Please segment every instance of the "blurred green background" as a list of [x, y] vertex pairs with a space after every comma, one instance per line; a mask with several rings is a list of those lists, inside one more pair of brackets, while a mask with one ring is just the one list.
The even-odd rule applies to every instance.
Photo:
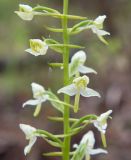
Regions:
[[[23, 153], [23, 148], [27, 143], [23, 134], [18, 127], [19, 123], [26, 123], [36, 127], [46, 129], [54, 133], [58, 133], [62, 130], [62, 126], [48, 120], [47, 117], [52, 115], [59, 115], [48, 103], [43, 105], [42, 113], [39, 118], [34, 119], [32, 115], [34, 110], [31, 106], [24, 109], [21, 107], [23, 102], [32, 97], [31, 88], [30, 84], [33, 82], [39, 83], [45, 86], [45, 88], [51, 88], [55, 93], [62, 85], [62, 71], [55, 69], [53, 70], [48, 68], [48, 62], [61, 62], [61, 57], [57, 54], [49, 50], [47, 55], [35, 57], [23, 51], [29, 47], [29, 38], [41, 38], [42, 36], [55, 38], [56, 40], [61, 41], [61, 35], [59, 34], [55, 35], [44, 29], [44, 25], [50, 25], [54, 27], [60, 26], [60, 21], [45, 17], [40, 18], [36, 17], [33, 21], [29, 22], [22, 21], [14, 12], [18, 7], [19, 3], [28, 4], [32, 6], [39, 4], [55, 8], [62, 11], [62, 0], [0, 0], [0, 160], [22, 160], [26, 159]], [[80, 111], [77, 117], [90, 113], [94, 113], [99, 114], [109, 109], [113, 109], [113, 118], [110, 122], [107, 134], [108, 148], [109, 153], [106, 157], [105, 155], [95, 156], [91, 159], [100, 160], [100, 159], [107, 160], [130, 160], [131, 158], [131, 106], [131, 43], [131, 14], [131, 0], [70, 0], [70, 5], [69, 9], [70, 14], [82, 15], [93, 19], [100, 15], [106, 14], [108, 18], [105, 23], [105, 29], [111, 33], [111, 36], [106, 38], [109, 42], [109, 46], [106, 46], [101, 43], [96, 36], [89, 31], [85, 31], [78, 35], [71, 38], [72, 43], [86, 46], [85, 50], [87, 54], [87, 65], [97, 70], [98, 76], [90, 75], [90, 86], [100, 92], [102, 96], [102, 99], [92, 98], [82, 98], [80, 104], [81, 104]], [[41, 156], [43, 152], [53, 151], [53, 149], [45, 142], [38, 140], [31, 153], [27, 158], [30, 160], [34, 159], [37, 160], [58, 160], [58, 158], [48, 158]], [[72, 143], [78, 143], [84, 133], [89, 129], [93, 129], [97, 138], [96, 147], [101, 146], [101, 142], [99, 132], [92, 127], [89, 127], [80, 134], [72, 139]], [[71, 50], [71, 55], [72, 55], [78, 50]], [[70, 26], [77, 21], [73, 21]]]

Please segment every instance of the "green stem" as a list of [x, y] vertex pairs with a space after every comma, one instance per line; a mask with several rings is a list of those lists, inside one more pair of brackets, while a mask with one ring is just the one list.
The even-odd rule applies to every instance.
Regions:
[[[69, 49], [66, 45], [64, 48], [63, 60], [64, 68], [64, 86], [66, 86], [69, 82]], [[69, 44], [68, 26], [68, 21], [67, 16], [64, 16], [63, 21], [62, 19], [63, 35], [63, 43], [66, 44], [64, 45]], [[64, 138], [63, 147], [63, 160], [69, 160], [70, 156], [69, 154], [70, 152], [70, 137], [66, 137]], [[64, 109], [64, 116], [63, 114], [64, 122], [64, 134], [68, 134], [70, 128], [69, 115], [69, 107], [65, 106]], [[68, 14], [68, 1], [70, 0], [63, 0], [63, 14], [66, 15]], [[65, 103], [69, 103], [70, 101], [70, 99], [68, 95], [64, 95], [64, 101]]]

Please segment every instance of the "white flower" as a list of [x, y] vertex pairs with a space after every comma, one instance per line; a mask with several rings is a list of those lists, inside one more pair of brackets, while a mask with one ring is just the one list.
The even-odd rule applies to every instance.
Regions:
[[44, 55], [45, 55], [48, 49], [48, 45], [43, 41], [39, 39], [30, 39], [30, 48], [26, 50], [25, 51], [35, 56]]
[[97, 120], [94, 121], [94, 126], [103, 134], [107, 133], [106, 132], [107, 126], [107, 120], [112, 112], [112, 110], [110, 110], [100, 115], [97, 119]]
[[73, 80], [73, 83], [58, 90], [58, 93], [62, 93], [66, 94], [70, 96], [79, 95], [81, 95], [85, 97], [90, 97], [95, 96], [100, 97], [100, 94], [92, 89], [88, 88], [87, 86], [89, 83], [89, 79], [88, 77], [84, 75], [84, 76], [76, 78]]
[[25, 156], [26, 155], [30, 152], [32, 147], [36, 141], [37, 139], [37, 138], [34, 134], [34, 133], [36, 130], [37, 129], [29, 125], [23, 124], [21, 124], [19, 125], [21, 130], [23, 131], [25, 135], [27, 140], [29, 140], [29, 144], [25, 147], [24, 152]]
[[45, 92], [45, 91], [44, 87], [38, 84], [34, 83], [32, 83], [31, 86], [32, 86], [32, 90], [34, 99], [29, 100], [24, 103], [23, 106], [24, 107], [27, 105], [37, 105], [41, 104], [41, 103], [46, 101], [48, 98], [48, 96]]
[[85, 146], [85, 150], [82, 150], [86, 153], [84, 153], [85, 157], [86, 160], [90, 160], [90, 155], [94, 155], [102, 153], [105, 153], [106, 155], [107, 151], [105, 150], [100, 148], [94, 149], [95, 141], [94, 135], [92, 131], [90, 131], [86, 133], [83, 137], [79, 145], [75, 144], [75, 149], [76, 147], [79, 151], [81, 147], [82, 149], [82, 146]]
[[36, 106], [36, 108], [34, 114], [35, 117], [38, 116], [39, 112], [40, 114], [41, 108], [42, 103], [46, 101], [47, 99], [48, 101], [49, 96], [46, 92], [43, 86], [40, 85], [35, 83], [32, 83], [31, 86], [32, 86], [32, 90], [34, 99], [29, 100], [24, 103], [23, 106], [24, 107], [27, 105], [31, 105]]
[[29, 21], [33, 19], [34, 14], [35, 16], [35, 12], [33, 12], [33, 10], [31, 6], [22, 4], [19, 4], [19, 11], [15, 11], [15, 12], [18, 16], [24, 20], [25, 20]]
[[72, 57], [71, 62], [69, 65], [69, 73], [70, 77], [78, 73], [79, 72], [84, 74], [89, 73], [95, 73], [96, 75], [97, 72], [91, 68], [84, 66], [84, 64], [86, 60], [86, 53], [85, 52], [81, 50], [81, 51], [76, 52]]
[[90, 25], [89, 28], [91, 28], [92, 32], [96, 34], [101, 41], [106, 44], [109, 44], [107, 42], [103, 37], [103, 36], [108, 35], [110, 35], [110, 33], [106, 31], [103, 30], [103, 25], [105, 18], [106, 20], [106, 15], [102, 15], [104, 16], [99, 16], [92, 22], [94, 23]]
[[110, 33], [103, 30], [102, 31], [103, 27], [103, 25], [105, 18], [106, 20], [106, 15], [102, 15], [104, 16], [98, 16], [94, 21], [94, 26], [93, 24], [91, 28], [93, 32], [94, 33], [98, 35], [98, 38], [99, 36], [110, 35]]

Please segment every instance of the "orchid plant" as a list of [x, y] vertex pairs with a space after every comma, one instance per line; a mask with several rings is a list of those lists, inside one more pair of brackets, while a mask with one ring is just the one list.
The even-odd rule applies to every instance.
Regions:
[[[93, 124], [97, 128], [101, 135], [103, 146], [105, 149], [106, 145], [106, 139], [105, 135], [107, 127], [107, 121], [111, 114], [112, 110], [107, 111], [99, 116], [93, 114], [91, 115], [86, 115], [83, 117], [76, 119], [70, 116], [70, 111], [73, 110], [75, 114], [81, 109], [79, 102], [81, 96], [89, 98], [94, 96], [100, 98], [100, 94], [96, 91], [88, 87], [89, 83], [89, 77], [86, 75], [90, 73], [94, 74], [98, 74], [95, 70], [89, 67], [85, 66], [86, 58], [86, 54], [83, 50], [84, 47], [70, 43], [70, 37], [79, 33], [85, 30], [91, 30], [104, 44], [108, 44], [104, 37], [106, 35], [110, 35], [110, 33], [103, 30], [103, 24], [106, 17], [105, 15], [99, 16], [95, 19], [91, 20], [86, 17], [71, 15], [68, 14], [68, 10], [69, 0], [63, 0], [63, 13], [51, 8], [43, 6], [38, 5], [34, 7], [28, 5], [22, 4], [19, 5], [19, 11], [14, 11], [22, 20], [29, 21], [33, 20], [35, 16], [47, 16], [59, 19], [61, 23], [61, 28], [46, 27], [47, 30], [58, 33], [62, 33], [63, 41], [61, 43], [56, 40], [50, 38], [34, 39], [29, 39], [30, 45], [29, 49], [24, 50], [34, 56], [43, 56], [47, 53], [49, 48], [56, 52], [63, 57], [63, 61], [60, 63], [49, 63], [49, 66], [53, 68], [58, 67], [63, 70], [63, 77], [64, 81], [62, 86], [56, 93], [64, 95], [64, 100], [60, 100], [60, 98], [49, 89], [46, 90], [43, 86], [34, 82], [31, 84], [33, 95], [33, 99], [28, 100], [22, 105], [25, 107], [34, 106], [35, 109], [34, 114], [35, 117], [38, 116], [42, 108], [42, 104], [46, 101], [49, 101], [55, 109], [56, 109], [61, 113], [61, 117], [49, 117], [50, 120], [64, 123], [63, 124], [63, 133], [59, 135], [55, 135], [45, 130], [38, 129], [26, 124], [20, 124], [20, 128], [24, 133], [28, 141], [29, 139], [29, 144], [25, 147], [24, 152], [25, 155], [29, 154], [38, 137], [41, 137], [51, 145], [60, 149], [56, 152], [44, 153], [45, 156], [59, 156], [63, 160], [83, 160], [83, 158], [90, 160], [91, 156], [102, 153], [106, 154], [107, 150], [99, 148], [94, 149], [95, 141], [95, 137], [93, 131], [88, 131], [82, 138], [79, 144], [73, 144], [73, 150], [71, 150], [71, 137], [77, 134], [89, 124]], [[79, 20], [80, 22], [71, 27], [68, 27], [68, 20]], [[69, 63], [70, 51], [71, 48], [79, 50], [72, 57]], [[74, 97], [74, 102], [72, 105], [70, 102], [70, 96]]]

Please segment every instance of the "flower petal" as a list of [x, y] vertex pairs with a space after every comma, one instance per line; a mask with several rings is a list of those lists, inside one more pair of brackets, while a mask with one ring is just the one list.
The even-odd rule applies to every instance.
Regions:
[[101, 119], [107, 119], [112, 112], [112, 110], [108, 110], [107, 112], [103, 113], [98, 117]]
[[71, 63], [69, 65], [69, 73], [70, 77], [78, 73], [78, 69], [79, 65], [83, 65], [85, 63], [86, 59], [86, 53], [83, 51], [79, 51], [77, 52], [72, 56]]
[[99, 16], [93, 21], [98, 24], [103, 24], [104, 21], [106, 17], [106, 15], [101, 15], [103, 16]]
[[91, 28], [93, 32], [94, 33], [98, 35], [99, 36], [110, 35], [110, 33], [106, 31], [98, 29], [96, 26], [92, 26], [92, 28]]
[[31, 85], [32, 87], [33, 97], [37, 99], [44, 97], [43, 95], [45, 91], [44, 87], [43, 86], [33, 82]]
[[81, 65], [78, 67], [78, 70], [79, 72], [84, 74], [88, 73], [92, 73], [97, 74], [97, 73], [94, 69]]
[[93, 149], [89, 150], [89, 154], [91, 155], [95, 155], [98, 154], [103, 153], [107, 154], [108, 152], [106, 150], [99, 148], [95, 149]]
[[41, 55], [41, 53], [33, 51], [30, 47], [29, 49], [26, 49], [25, 51], [35, 56], [37, 56]]
[[23, 107], [25, 107], [27, 105], [34, 105], [34, 106], [42, 103], [41, 102], [40, 100], [29, 100], [27, 101], [24, 103], [23, 102]]
[[74, 62], [78, 60], [80, 64], [84, 64], [86, 60], [86, 53], [83, 51], [81, 50], [77, 52], [72, 56], [71, 62]]
[[16, 14], [22, 19], [28, 21], [32, 20], [34, 15], [33, 13], [28, 13], [19, 11], [15, 11]]
[[37, 137], [32, 137], [29, 142], [29, 144], [25, 147], [24, 152], [25, 156], [26, 155], [30, 152], [32, 147], [36, 141], [37, 139]]
[[33, 135], [31, 134], [36, 131], [36, 128], [33, 127], [29, 125], [23, 124], [18, 125], [20, 126], [20, 128], [24, 133], [26, 137], [26, 139], [31, 139], [29, 138]]
[[57, 93], [64, 93], [70, 96], [75, 96], [73, 95], [77, 94], [77, 89], [75, 85], [73, 84], [66, 86], [58, 90]]
[[87, 144], [87, 148], [88, 148], [92, 149], [94, 146], [95, 142], [94, 133], [92, 131], [88, 131], [83, 137], [80, 143], [81, 144]]
[[77, 144], [75, 144], [74, 143], [73, 148], [77, 148], [76, 149], [80, 146]]
[[93, 121], [95, 122], [93, 123], [96, 128], [101, 132], [104, 134], [105, 134], [107, 126], [107, 123], [103, 124], [100, 122], [96, 120], [97, 121]]
[[86, 89], [81, 89], [80, 92], [81, 95], [85, 97], [93, 97], [94, 96], [101, 97], [99, 93], [94, 90], [90, 88], [84, 88]]

